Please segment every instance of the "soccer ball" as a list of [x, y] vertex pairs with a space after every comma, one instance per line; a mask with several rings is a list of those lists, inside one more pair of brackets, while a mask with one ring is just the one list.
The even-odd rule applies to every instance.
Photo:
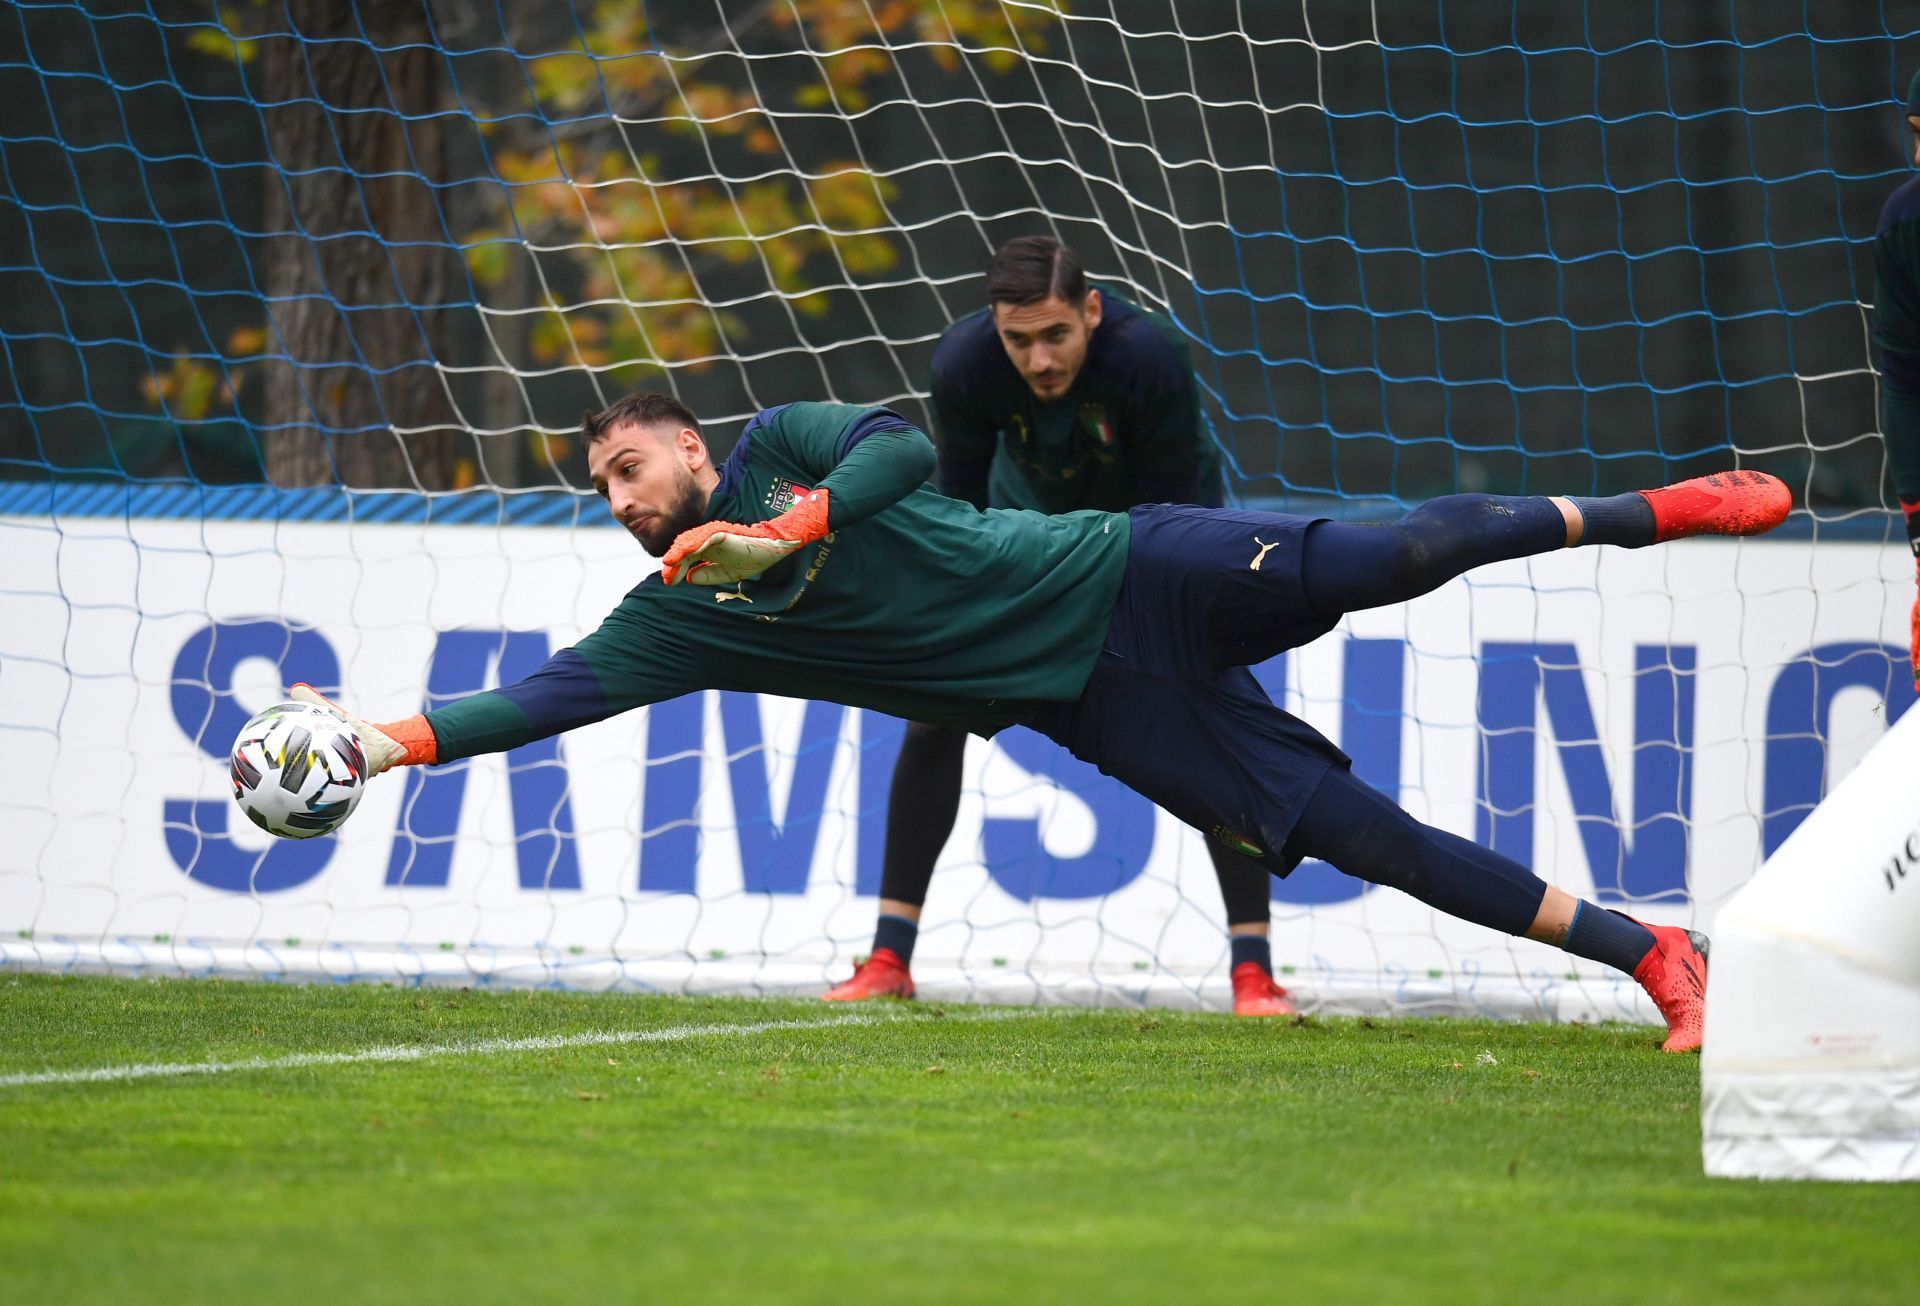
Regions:
[[349, 723], [338, 713], [318, 705], [288, 701], [268, 708], [252, 717], [240, 731], [230, 755], [230, 773], [238, 806], [257, 826], [280, 838], [304, 839], [333, 832], [349, 817], [360, 799], [368, 776], [363, 744]]

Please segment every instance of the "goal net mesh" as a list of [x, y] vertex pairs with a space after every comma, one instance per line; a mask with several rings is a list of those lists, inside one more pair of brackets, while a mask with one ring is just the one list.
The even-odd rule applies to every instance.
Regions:
[[[518, 678], [589, 629], [649, 567], [587, 487], [578, 415], [637, 387], [670, 390], [698, 413], [719, 456], [758, 409], [798, 399], [889, 405], [924, 425], [929, 358], [943, 328], [983, 304], [987, 256], [1008, 237], [1049, 232], [1076, 248], [1096, 282], [1168, 317], [1186, 343], [1237, 503], [1317, 515], [1379, 517], [1444, 492], [1612, 493], [1738, 464], [1783, 475], [1801, 507], [1783, 542], [1574, 554], [1486, 570], [1409, 607], [1355, 615], [1328, 639], [1258, 669], [1262, 681], [1420, 818], [1514, 854], [1573, 893], [1657, 920], [1702, 925], [1906, 704], [1904, 556], [1891, 539], [1869, 328], [1876, 215], [1906, 169], [1899, 108], [1920, 44], [1905, 6], [1590, 4], [1525, 7], [1146, 0], [721, 0], [676, 4], [102, 3], [9, 6], [0, 27], [0, 959], [5, 965], [772, 992], [815, 992], [869, 946], [897, 721], [832, 705], [702, 693], [500, 756], [380, 780], [338, 839], [274, 844], [237, 818], [224, 761], [238, 723], [306, 678], [381, 720]], [[933, 883], [915, 967], [938, 998], [1220, 1004], [1228, 955], [1221, 900], [1199, 837], [1034, 734], [971, 743], [960, 819]], [[1311, 863], [1273, 886], [1273, 950], [1283, 983], [1328, 1008], [1650, 1017], [1630, 984], [1538, 945], [1501, 939]]]

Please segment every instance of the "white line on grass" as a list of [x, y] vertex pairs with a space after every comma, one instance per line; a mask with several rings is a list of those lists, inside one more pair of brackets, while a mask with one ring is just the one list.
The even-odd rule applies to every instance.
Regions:
[[717, 1023], [638, 1030], [585, 1032], [573, 1034], [489, 1039], [433, 1045], [387, 1045], [346, 1052], [322, 1052], [191, 1063], [153, 1063], [0, 1075], [0, 1088], [39, 1085], [121, 1081], [368, 1063], [416, 1061], [431, 1058], [671, 1042], [707, 1037], [743, 1036], [776, 1031], [875, 1024], [886, 1018], [863, 1014], [849, 1014], [841, 1017], [813, 1020], [792, 1019], [749, 1023]]

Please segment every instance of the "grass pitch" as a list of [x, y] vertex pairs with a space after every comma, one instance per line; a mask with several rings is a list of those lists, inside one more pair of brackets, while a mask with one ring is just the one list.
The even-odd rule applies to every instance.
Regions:
[[858, 1010], [785, 1002], [0, 976], [0, 1280], [10, 1301], [400, 1300], [899, 1301], [1333, 1301], [1920, 1301], [1920, 1187], [1709, 1182], [1699, 1167], [1698, 1060], [1658, 1054], [1651, 1030], [1405, 1020], [1278, 1023], [1162, 1013], [1016, 1011], [898, 1004]]

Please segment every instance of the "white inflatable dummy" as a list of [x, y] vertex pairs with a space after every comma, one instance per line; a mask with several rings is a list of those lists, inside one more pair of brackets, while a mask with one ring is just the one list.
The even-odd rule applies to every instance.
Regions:
[[1713, 1176], [1887, 1181], [1920, 1179], [1920, 708], [1906, 713], [1796, 830], [1718, 915], [1712, 933], [1702, 1062], [1703, 1155], [1706, 1172]]

